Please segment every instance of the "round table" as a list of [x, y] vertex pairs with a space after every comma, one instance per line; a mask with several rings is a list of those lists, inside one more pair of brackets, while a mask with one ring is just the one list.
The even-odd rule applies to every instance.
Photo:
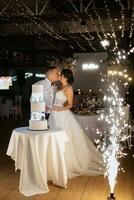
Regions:
[[67, 183], [67, 174], [66, 170], [64, 154], [65, 150], [65, 145], [68, 140], [68, 138], [64, 130], [57, 128], [44, 131], [32, 131], [27, 128], [29, 127], [20, 127], [22, 128], [17, 128], [13, 130], [9, 143], [7, 151], [7, 155], [11, 157], [15, 162], [15, 168], [21, 170], [20, 177], [19, 188], [20, 192], [27, 196], [49, 192], [47, 181], [50, 180], [56, 185], [65, 188]]

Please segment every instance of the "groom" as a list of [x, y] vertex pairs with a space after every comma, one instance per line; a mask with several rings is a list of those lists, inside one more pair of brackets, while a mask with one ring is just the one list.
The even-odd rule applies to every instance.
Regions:
[[46, 109], [45, 107], [46, 113], [46, 119], [48, 119], [51, 111], [54, 100], [56, 90], [56, 86], [54, 86], [54, 84], [58, 79], [59, 75], [58, 70], [55, 66], [50, 66], [52, 67], [48, 67], [46, 70], [46, 73], [45, 74], [46, 78], [34, 84], [39, 85], [43, 85], [44, 89], [44, 97], [46, 104]]

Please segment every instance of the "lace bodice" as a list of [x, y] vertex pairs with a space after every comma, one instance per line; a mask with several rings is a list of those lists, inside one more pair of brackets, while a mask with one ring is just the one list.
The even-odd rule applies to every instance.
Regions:
[[54, 105], [55, 106], [57, 106], [62, 107], [67, 100], [67, 97], [65, 95], [63, 90], [61, 91], [57, 91], [55, 96]]

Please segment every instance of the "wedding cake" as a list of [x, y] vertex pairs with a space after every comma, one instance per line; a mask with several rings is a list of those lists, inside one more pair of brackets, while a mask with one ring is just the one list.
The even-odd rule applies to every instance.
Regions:
[[43, 92], [43, 85], [32, 85], [32, 93], [30, 103], [31, 101], [31, 119], [29, 121], [29, 129], [32, 130], [46, 130], [48, 128], [47, 121], [45, 118], [45, 102]]

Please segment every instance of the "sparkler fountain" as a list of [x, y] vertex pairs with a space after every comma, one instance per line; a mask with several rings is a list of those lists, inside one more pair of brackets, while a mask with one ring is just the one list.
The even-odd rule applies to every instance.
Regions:
[[120, 171], [120, 164], [119, 160], [120, 158], [125, 156], [127, 154], [123, 153], [123, 148], [121, 143], [126, 140], [129, 136], [127, 131], [125, 131], [128, 127], [128, 125], [125, 120], [125, 113], [123, 105], [123, 98], [120, 98], [119, 93], [119, 89], [117, 83], [111, 79], [108, 78], [107, 81], [109, 85], [108, 90], [108, 95], [103, 97], [105, 102], [106, 100], [109, 104], [109, 111], [107, 115], [102, 114], [101, 119], [105, 119], [105, 120], [108, 124], [109, 129], [108, 133], [105, 134], [105, 138], [103, 143], [101, 146], [101, 150], [103, 153], [103, 158], [104, 164], [106, 168], [105, 171], [105, 176], [107, 176], [110, 188], [110, 195], [107, 200], [113, 200], [117, 199], [114, 196], [114, 191], [117, 180], [116, 181], [119, 169]]

